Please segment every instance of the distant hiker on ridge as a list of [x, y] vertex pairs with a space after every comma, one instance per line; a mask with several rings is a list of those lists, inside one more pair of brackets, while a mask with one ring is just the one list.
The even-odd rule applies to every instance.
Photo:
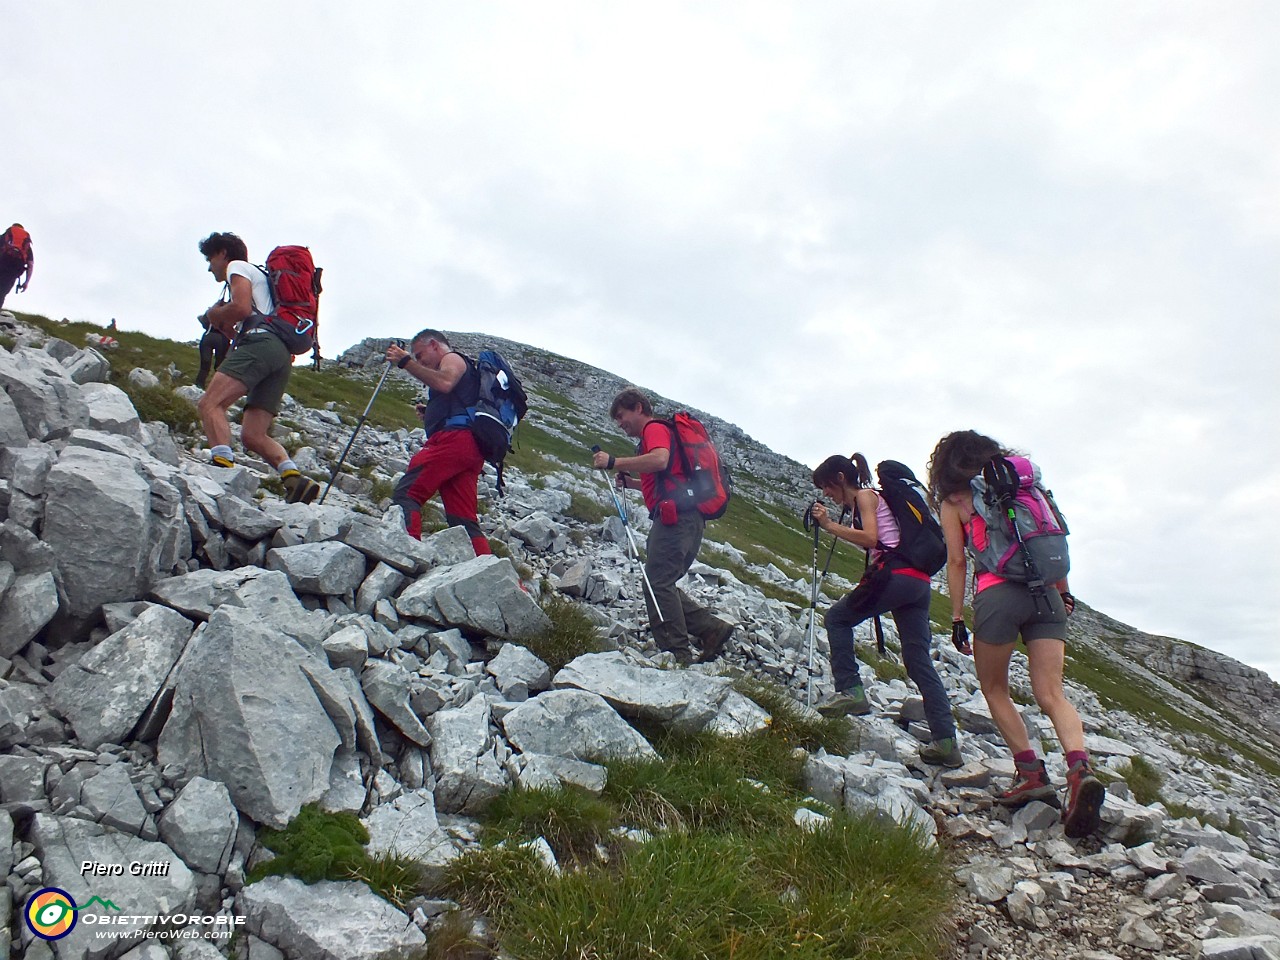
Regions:
[[34, 266], [34, 256], [30, 234], [18, 223], [14, 223], [0, 235], [0, 308], [3, 308], [4, 302], [17, 281], [16, 291], [20, 293], [25, 291], [29, 285]]
[[[660, 649], [671, 653], [681, 663], [688, 664], [696, 658], [707, 661], [715, 658], [725, 646], [734, 628], [688, 597], [675, 586], [695, 561], [703, 538], [705, 518], [695, 506], [679, 510], [669, 490], [672, 465], [672, 425], [654, 417], [650, 400], [636, 387], [627, 387], [614, 398], [610, 408], [610, 416], [626, 435], [637, 440], [635, 456], [617, 457], [602, 450], [592, 454], [595, 469], [616, 471], [616, 485], [621, 489], [640, 489], [653, 522], [648, 537], [645, 570], [651, 590], [644, 593], [653, 635]], [[640, 475], [639, 481], [629, 475], [633, 472]]]
[[[1009, 663], [1020, 633], [1025, 646], [1033, 695], [1044, 714], [1049, 717], [1066, 756], [1068, 800], [1064, 818], [1066, 836], [1080, 839], [1097, 829], [1106, 790], [1091, 767], [1079, 714], [1066, 698], [1063, 685], [1067, 618], [1076, 605], [1066, 583], [1065, 525], [1042, 492], [1036, 492], [1039, 471], [1025, 458], [1017, 457], [990, 438], [972, 431], [958, 431], [941, 438], [934, 450], [927, 470], [930, 499], [939, 507], [940, 521], [947, 548], [947, 580], [953, 616], [953, 639], [959, 646], [968, 639], [963, 614], [968, 548], [977, 568], [973, 602], [975, 671], [993, 719], [1015, 758], [1015, 778], [1011, 788], [996, 798], [1003, 806], [1020, 807], [1035, 799], [1059, 805], [1043, 759], [1038, 758], [1009, 688]], [[1048, 533], [1057, 533], [1056, 559], [1061, 559], [1052, 579], [1042, 555], [1043, 581], [1032, 575], [1036, 565], [1024, 543], [1037, 534], [1021, 533], [1021, 522], [1010, 528], [1008, 514], [1028, 514], [1039, 509]], [[1017, 476], [1001, 476], [1006, 469], [1016, 470]], [[1007, 560], [992, 561], [994, 552]]]
[[[860, 679], [854, 644], [854, 628], [872, 617], [891, 612], [899, 633], [903, 664], [922, 695], [933, 742], [919, 751], [923, 762], [955, 768], [963, 765], [949, 699], [930, 655], [932, 636], [930, 624], [931, 577], [894, 551], [903, 541], [900, 525], [886, 496], [871, 486], [871, 476], [866, 457], [856, 452], [852, 458], [839, 455], [828, 457], [813, 473], [812, 482], [829, 498], [852, 511], [852, 526], [846, 526], [833, 520], [820, 500], [810, 508], [814, 523], [836, 537], [869, 551], [867, 570], [856, 589], [834, 604], [825, 615], [836, 694], [816, 707], [823, 715], [870, 714], [871, 707]], [[941, 567], [943, 545], [935, 523], [931, 533], [938, 552], [932, 568]], [[885, 484], [885, 464], [880, 465], [881, 482]], [[918, 509], [924, 510], [923, 499], [916, 493]]]
[[478, 556], [493, 553], [479, 526], [477, 485], [485, 462], [467, 418], [467, 408], [477, 404], [481, 380], [474, 364], [453, 350], [443, 332], [426, 328], [415, 336], [407, 351], [394, 342], [388, 347], [384, 358], [428, 386], [428, 401], [419, 409], [428, 442], [413, 456], [391, 499], [402, 508], [407, 532], [416, 539], [421, 538], [423, 504], [439, 491], [448, 525], [464, 527]]
[[320, 494], [320, 485], [302, 474], [285, 449], [269, 435], [290, 378], [293, 358], [283, 341], [260, 321], [272, 315], [274, 307], [268, 275], [249, 261], [244, 240], [231, 233], [213, 233], [198, 244], [208, 263], [208, 271], [224, 286], [224, 298], [210, 307], [200, 319], [235, 344], [197, 405], [210, 446], [213, 466], [234, 467], [231, 431], [227, 411], [240, 397], [246, 397], [242, 420], [241, 440], [246, 449], [261, 456], [278, 471], [286, 489], [288, 502], [310, 503]]

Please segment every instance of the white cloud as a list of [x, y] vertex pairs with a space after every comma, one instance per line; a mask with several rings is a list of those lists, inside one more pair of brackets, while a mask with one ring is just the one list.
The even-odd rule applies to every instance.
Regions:
[[1280, 126], [1271, 102], [1280, 83], [1279, 7], [1256, 1], [1225, 6], [856, 4], [445, 5], [391, 2], [355, 9], [308, 3], [226, 4], [213, 15], [157, 2], [121, 8], [42, 3], [7, 12], [6, 69], [25, 78], [0, 212], [32, 227], [39, 259], [34, 285], [14, 306], [193, 338], [195, 316], [217, 293], [194, 246], [210, 230], [237, 229], [259, 256], [277, 242], [307, 242], [326, 269], [325, 348], [431, 326], [490, 331], [575, 356], [736, 422], [759, 440], [811, 464], [837, 450], [905, 460], [919, 471], [942, 432], [972, 426], [1029, 451], [1041, 462], [1073, 524], [1074, 589], [1095, 606], [1136, 626], [1193, 640], [1261, 666], [1270, 663], [1280, 527], [1264, 496], [1280, 479], [1276, 453]]

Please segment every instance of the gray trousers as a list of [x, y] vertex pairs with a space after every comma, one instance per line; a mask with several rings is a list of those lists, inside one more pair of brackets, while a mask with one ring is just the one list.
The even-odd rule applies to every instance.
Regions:
[[[696, 603], [676, 587], [676, 583], [688, 570], [696, 558], [703, 536], [705, 520], [697, 510], [679, 514], [676, 525], [667, 526], [655, 519], [648, 536], [646, 571], [654, 596], [645, 595], [651, 628], [659, 648], [666, 651], [687, 650], [695, 654], [700, 653], [702, 640], [714, 635], [715, 629], [721, 625], [706, 608]], [[656, 612], [661, 611], [661, 622]]]

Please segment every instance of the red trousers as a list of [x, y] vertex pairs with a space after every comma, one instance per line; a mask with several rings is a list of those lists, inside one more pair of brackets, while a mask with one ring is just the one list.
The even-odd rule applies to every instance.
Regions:
[[432, 435], [425, 446], [413, 457], [403, 477], [397, 485], [392, 498], [403, 510], [407, 532], [416, 539], [421, 539], [421, 506], [439, 491], [443, 503], [448, 525], [462, 525], [467, 532], [477, 555], [488, 555], [492, 551], [478, 524], [477, 483], [485, 462], [469, 429], [439, 431]]

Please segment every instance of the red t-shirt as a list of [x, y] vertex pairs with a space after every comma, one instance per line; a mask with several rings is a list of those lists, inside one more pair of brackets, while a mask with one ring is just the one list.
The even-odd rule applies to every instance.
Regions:
[[[671, 449], [671, 430], [667, 425], [656, 420], [651, 420], [642, 429], [642, 434], [637, 449], [637, 455], [643, 455], [656, 449]], [[640, 478], [642, 495], [647, 509], [652, 512], [656, 507], [659, 499], [657, 478], [659, 473], [641, 473]]]

